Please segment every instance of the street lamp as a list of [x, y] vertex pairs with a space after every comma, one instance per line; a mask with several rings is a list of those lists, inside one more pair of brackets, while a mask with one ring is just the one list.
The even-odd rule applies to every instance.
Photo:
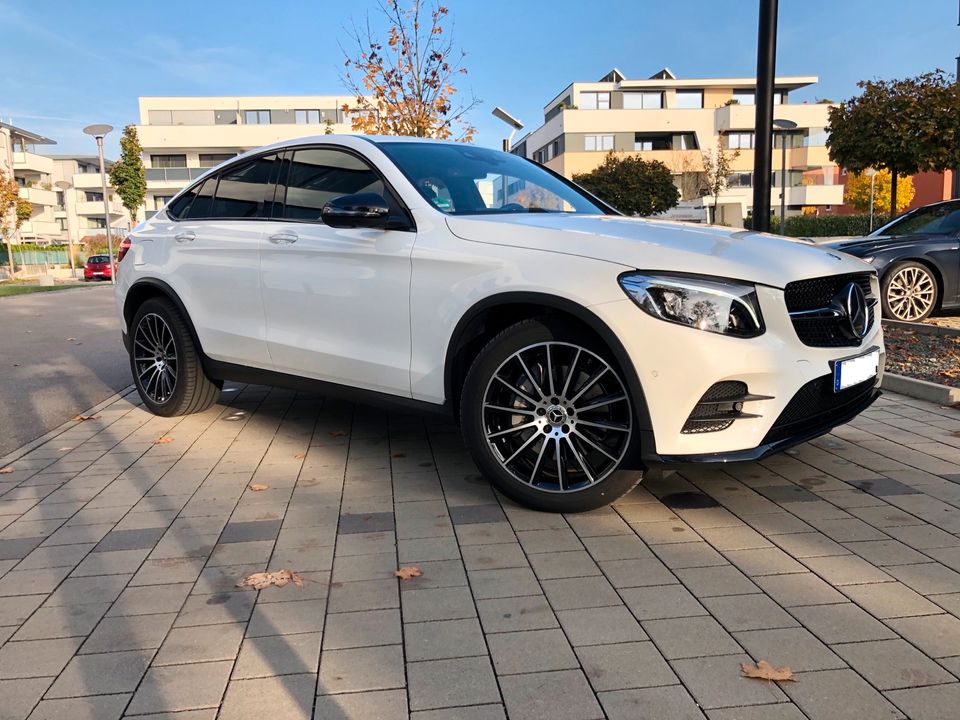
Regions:
[[781, 177], [780, 200], [780, 224], [779, 231], [781, 235], [785, 235], [785, 213], [786, 163], [786, 140], [789, 130], [793, 130], [797, 127], [797, 123], [793, 121], [785, 119], [773, 119], [772, 124], [774, 130], [780, 130], [781, 142]]
[[[523, 123], [498, 106], [492, 111], [493, 116], [506, 123], [512, 128], [509, 137], [503, 139], [503, 152], [510, 152], [513, 137], [516, 132], [524, 127]], [[506, 174], [502, 174], [502, 206], [507, 203], [508, 180]]]
[[875, 168], [869, 167], [864, 172], [870, 179], [869, 213], [869, 232], [872, 232], [873, 228], [874, 210], [875, 186], [877, 171]]
[[[68, 237], [68, 253], [71, 272], [71, 277], [75, 279], [76, 275], [75, 261], [73, 251], [72, 235], [70, 231], [69, 221], [66, 228]], [[55, 187], [56, 187], [62, 191], [64, 198], [64, 210], [66, 211], [67, 205], [66, 192], [74, 187], [72, 184], [63, 180], [54, 182]]]
[[111, 283], [115, 285], [115, 271], [110, 219], [109, 203], [103, 153], [103, 142], [104, 136], [114, 129], [110, 124], [94, 124], [84, 128], [83, 132], [94, 137], [97, 143], [105, 216], [105, 226], [108, 248], [108, 253], [111, 271], [110, 275]]

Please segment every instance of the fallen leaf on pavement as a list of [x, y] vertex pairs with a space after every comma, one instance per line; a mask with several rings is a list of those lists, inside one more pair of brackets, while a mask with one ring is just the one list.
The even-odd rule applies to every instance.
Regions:
[[305, 457], [305, 453], [298, 453], [294, 456], [295, 458], [296, 459], [304, 459]]
[[91, 420], [99, 419], [100, 415], [87, 415], [77, 414], [73, 419], [78, 422], [81, 422]]
[[404, 580], [422, 576], [422, 572], [418, 567], [412, 566], [406, 566], [398, 569], [395, 574], [399, 579]]
[[58, 452], [67, 452], [71, 451], [74, 447], [60, 447], [62, 448], [58, 448]]
[[269, 486], [264, 484], [250, 484], [249, 489], [254, 492], [258, 492], [267, 490]]
[[342, 437], [347, 435], [346, 431], [340, 430], [334, 430], [336, 431], [331, 431], [330, 434], [333, 437]]
[[391, 456], [394, 458], [401, 458], [406, 457], [405, 453], [395, 453]]
[[952, 436], [960, 438], [960, 430], [959, 430], [951, 432]]
[[291, 570], [287, 569], [280, 569], [282, 570], [271, 572], [262, 572], [250, 574], [237, 583], [236, 587], [251, 587], [257, 590], [261, 590], [273, 586], [278, 587], [282, 587], [291, 582], [298, 587], [303, 587], [303, 582], [302, 578]]
[[71, 337], [67, 338], [68, 341], [75, 341], [75, 338]]
[[741, 663], [741, 670], [744, 677], [768, 680], [771, 681], [795, 681], [792, 670], [788, 667], [775, 668], [764, 660], [760, 660], [755, 666], [749, 663]]
[[8, 466], [1, 469], [0, 470], [0, 474], [10, 474], [14, 472], [14, 467], [12, 466]]
[[167, 444], [172, 442], [173, 438], [169, 436], [162, 436], [153, 441], [153, 444]]

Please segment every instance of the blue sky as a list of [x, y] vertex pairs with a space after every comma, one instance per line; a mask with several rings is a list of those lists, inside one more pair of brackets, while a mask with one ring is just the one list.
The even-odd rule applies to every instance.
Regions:
[[[0, 70], [0, 117], [59, 141], [53, 152], [92, 152], [94, 143], [79, 131], [92, 122], [107, 122], [119, 128], [138, 119], [138, 95], [293, 94], [332, 94], [344, 92], [339, 78], [343, 57], [338, 45], [351, 18], [362, 20], [374, 1], [200, 0], [156, 2], [0, 0], [0, 16], [6, 48]], [[680, 77], [754, 75], [757, 0], [670, 2], [647, 0], [448, 0], [457, 43], [467, 52], [468, 73], [459, 86], [484, 101], [471, 115], [479, 144], [497, 147], [506, 127], [489, 114], [499, 104], [533, 128], [542, 120], [542, 106], [572, 80], [597, 80], [614, 66], [630, 77], [647, 77], [666, 64]], [[858, 79], [910, 76], [938, 67], [953, 71], [960, 48], [957, 0], [780, 0], [778, 74], [819, 74], [820, 84], [795, 95], [795, 101], [851, 97]], [[116, 133], [107, 154], [116, 155]]]

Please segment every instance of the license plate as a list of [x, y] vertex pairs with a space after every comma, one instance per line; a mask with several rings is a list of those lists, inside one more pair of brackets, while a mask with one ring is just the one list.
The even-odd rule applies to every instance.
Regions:
[[834, 392], [839, 392], [845, 389], [864, 382], [874, 377], [878, 374], [880, 353], [879, 349], [874, 349], [864, 354], [856, 357], [834, 361]]

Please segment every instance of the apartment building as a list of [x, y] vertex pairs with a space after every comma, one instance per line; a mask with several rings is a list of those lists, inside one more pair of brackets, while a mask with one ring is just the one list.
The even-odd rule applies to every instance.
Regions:
[[[84, 237], [104, 234], [108, 221], [114, 233], [123, 233], [131, 226], [128, 214], [110, 184], [109, 174], [107, 178], [107, 203], [105, 207], [98, 157], [90, 155], [49, 155], [54, 162], [54, 189], [56, 196], [54, 216], [60, 227], [62, 241], [80, 242]], [[105, 159], [107, 173], [114, 162]]]
[[7, 178], [11, 173], [20, 187], [19, 196], [32, 204], [32, 216], [21, 225], [18, 240], [24, 242], [55, 241], [60, 234], [60, 226], [54, 215], [56, 196], [53, 189], [54, 175], [54, 163], [52, 159], [36, 152], [38, 146], [55, 145], [55, 141], [33, 132], [0, 121], [0, 167]]
[[351, 112], [342, 108], [356, 105], [356, 98], [348, 96], [217, 96], [213, 97], [139, 97], [140, 122], [137, 129], [143, 152], [147, 184], [146, 211], [148, 216], [160, 209], [175, 193], [208, 169], [238, 154], [270, 143], [299, 137], [335, 133], [353, 133]]
[[[666, 67], [648, 79], [631, 80], [615, 69], [596, 82], [572, 82], [545, 105], [543, 124], [514, 143], [510, 151], [535, 160], [568, 177], [595, 169], [610, 151], [662, 162], [672, 170], [685, 205], [701, 207], [701, 200], [712, 208], [716, 202], [718, 221], [738, 227], [752, 208], [756, 78], [679, 78]], [[780, 204], [781, 142], [787, 144], [785, 196], [788, 214], [820, 211], [843, 203], [843, 186], [835, 182], [837, 166], [829, 160], [826, 144], [829, 104], [789, 102], [792, 92], [816, 84], [817, 76], [784, 76], [775, 79], [775, 118], [793, 121], [798, 127], [786, 134], [776, 133], [773, 164], [775, 180], [770, 204], [777, 209]], [[709, 195], [702, 180], [703, 152], [714, 153], [719, 141], [727, 152], [739, 151], [726, 189], [717, 199]]]

